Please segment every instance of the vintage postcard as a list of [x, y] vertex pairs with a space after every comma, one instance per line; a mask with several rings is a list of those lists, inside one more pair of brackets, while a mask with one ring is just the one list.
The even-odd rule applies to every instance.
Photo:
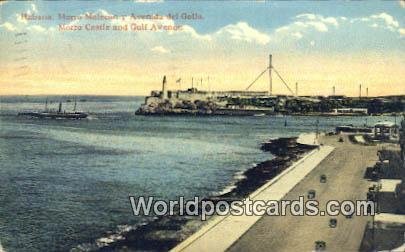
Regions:
[[128, 1], [0, 1], [0, 252], [41, 251], [284, 251], [405, 251], [405, 0], [379, 1], [220, 1], [132, 0]]

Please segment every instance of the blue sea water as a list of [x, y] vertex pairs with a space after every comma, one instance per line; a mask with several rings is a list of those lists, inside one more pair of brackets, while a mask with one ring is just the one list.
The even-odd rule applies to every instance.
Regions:
[[[190, 198], [218, 194], [234, 182], [236, 174], [251, 167], [256, 163], [272, 158], [269, 153], [264, 153], [259, 149], [260, 143], [271, 138], [283, 136], [296, 136], [301, 133], [315, 131], [319, 119], [319, 130], [332, 131], [336, 125], [351, 123], [355, 125], [371, 124], [383, 120], [394, 120], [387, 117], [315, 117], [305, 116], [287, 117], [277, 116], [255, 117], [195, 117], [191, 116], [161, 117], [134, 116], [134, 112], [143, 101], [144, 97], [78, 97], [78, 109], [92, 113], [88, 120], [49, 120], [18, 117], [17, 112], [43, 109], [45, 96], [0, 97], [0, 242], [6, 251], [67, 251], [81, 244], [90, 243], [112, 231], [129, 226], [134, 226], [150, 221], [150, 217], [133, 217], [128, 196], [152, 196], [168, 200], [183, 196]], [[66, 101], [69, 97], [49, 97], [49, 107], [57, 108], [57, 102], [62, 99]], [[65, 110], [70, 110], [74, 103], [64, 103]]]

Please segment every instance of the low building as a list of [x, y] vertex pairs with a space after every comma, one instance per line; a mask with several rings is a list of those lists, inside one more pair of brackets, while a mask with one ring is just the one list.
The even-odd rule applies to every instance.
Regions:
[[334, 110], [333, 108], [333, 113], [336, 114], [351, 115], [356, 114], [363, 115], [367, 115], [368, 113], [368, 109], [366, 108], [335, 108]]
[[375, 139], [381, 140], [398, 141], [399, 139], [399, 126], [392, 122], [381, 122], [374, 125], [374, 135]]

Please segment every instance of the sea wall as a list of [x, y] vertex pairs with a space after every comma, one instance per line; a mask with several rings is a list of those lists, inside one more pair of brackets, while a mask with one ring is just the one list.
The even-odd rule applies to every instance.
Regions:
[[[124, 233], [119, 234], [120, 239], [115, 240], [111, 240], [106, 239], [107, 243], [102, 244], [97, 250], [105, 251], [125, 249], [134, 250], [144, 250], [165, 251], [171, 249], [201, 228], [206, 223], [201, 221], [199, 216], [164, 216], [158, 218], [147, 224]], [[297, 137], [291, 138], [286, 138], [272, 139], [262, 144], [261, 148], [263, 151], [272, 153], [275, 157], [270, 160], [262, 162], [247, 170], [241, 175], [242, 179], [237, 182], [232, 190], [222, 195], [211, 196], [206, 199], [216, 202], [223, 200], [230, 202], [234, 200], [241, 200], [253, 192], [284, 171], [310, 151], [318, 147], [316, 146], [297, 143]], [[117, 237], [117, 235], [111, 235], [111, 237]]]
[[[175, 247], [172, 251], [225, 251], [228, 249], [246, 233], [262, 216], [244, 213], [241, 215], [236, 215], [216, 216], [205, 225], [197, 232], [180, 244]], [[321, 146], [313, 150], [295, 162], [286, 169], [249, 195], [248, 198], [254, 201], [258, 200], [263, 201], [267, 201], [272, 200], [279, 201], [293, 188], [313, 170], [323, 160], [332, 152], [334, 148], [329, 146]]]

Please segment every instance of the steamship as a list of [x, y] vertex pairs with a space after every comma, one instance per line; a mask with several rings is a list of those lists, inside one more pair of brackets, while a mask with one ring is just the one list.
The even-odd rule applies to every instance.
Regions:
[[45, 110], [41, 112], [22, 112], [17, 114], [20, 116], [25, 116], [37, 118], [52, 119], [84, 119], [88, 117], [88, 114], [83, 112], [76, 112], [76, 100], [75, 100], [73, 112], [70, 112], [62, 111], [62, 102], [59, 102], [59, 106], [57, 111], [51, 110], [48, 109], [48, 101], [46, 101], [45, 106]]

